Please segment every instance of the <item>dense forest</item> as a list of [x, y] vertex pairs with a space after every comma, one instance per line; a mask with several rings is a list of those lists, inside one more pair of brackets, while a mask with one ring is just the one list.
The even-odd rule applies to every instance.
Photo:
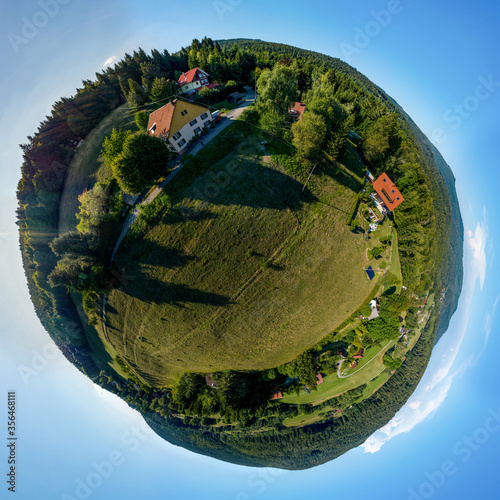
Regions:
[[[371, 433], [389, 421], [414, 390], [427, 365], [437, 333], [442, 335], [455, 309], [462, 283], [462, 263], [463, 233], [452, 173], [437, 151], [399, 106], [363, 75], [339, 59], [285, 45], [249, 40], [224, 40], [216, 42], [206, 38], [172, 54], [155, 50], [149, 55], [141, 49], [125, 57], [113, 67], [95, 75], [95, 80], [85, 80], [74, 96], [58, 101], [23, 148], [22, 176], [18, 186], [20, 245], [30, 293], [39, 319], [66, 357], [97, 383], [124, 398], [132, 406], [140, 410], [154, 430], [173, 443], [229, 461], [249, 465], [267, 465], [295, 469], [320, 464], [363, 442]], [[257, 124], [283, 141], [296, 146], [300, 158], [316, 158], [325, 150], [333, 160], [343, 154], [349, 129], [364, 138], [360, 153], [374, 175], [386, 171], [405, 194], [405, 202], [394, 214], [394, 223], [398, 229], [401, 266], [405, 285], [414, 292], [446, 292], [426, 330], [404, 362], [384, 386], [366, 400], [357, 403], [357, 392], [327, 403], [341, 410], [341, 415], [298, 429], [284, 427], [283, 419], [297, 413], [297, 406], [269, 403], [269, 395], [288, 378], [297, 376], [314, 387], [316, 356], [323, 344], [269, 373], [255, 374], [222, 373], [213, 375], [220, 389], [211, 399], [202, 374], [185, 374], [174, 389], [146, 387], [132, 376], [128, 381], [97, 368], [75, 304], [67, 290], [87, 294], [89, 309], [99, 307], [99, 301], [89, 304], [108, 285], [95, 279], [90, 290], [68, 282], [64, 273], [54, 275], [54, 271], [80, 259], [76, 250], [69, 254], [61, 249], [71, 237], [73, 248], [90, 247], [83, 231], [59, 239], [59, 203], [68, 168], [80, 142], [110, 112], [126, 101], [135, 113], [148, 101], [160, 106], [171, 99], [179, 73], [198, 66], [208, 72], [212, 81], [222, 83], [219, 89], [201, 92], [197, 100], [206, 103], [218, 102], [222, 95], [246, 84], [257, 85], [260, 101], [243, 115], [249, 124]], [[411, 300], [403, 296], [404, 304], [394, 304], [386, 297], [387, 314], [371, 324], [367, 336], [374, 343], [393, 337], [398, 330], [397, 315]], [[110, 254], [109, 244], [94, 245], [93, 260], [80, 260], [85, 267], [73, 269], [76, 276], [97, 276]], [[283, 126], [288, 109], [278, 104], [300, 98], [308, 104], [305, 124], [293, 126], [291, 130]], [[273, 152], [294, 169], [303, 165], [286, 150]], [[120, 205], [109, 211], [107, 223], [119, 220]], [[288, 82], [281, 100], [276, 98], [276, 82]], [[98, 186], [106, 200], [113, 196], [114, 187]], [[219, 425], [209, 416], [218, 413], [224, 425]], [[324, 343], [335, 339], [335, 331]], [[105, 232], [100, 224], [98, 233]]]

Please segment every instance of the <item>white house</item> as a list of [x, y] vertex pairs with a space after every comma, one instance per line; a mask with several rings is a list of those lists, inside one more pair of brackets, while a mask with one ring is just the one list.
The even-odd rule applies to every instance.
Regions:
[[210, 110], [204, 106], [178, 100], [174, 100], [150, 114], [148, 124], [148, 134], [163, 139], [172, 150], [180, 154], [184, 153], [188, 147], [189, 141], [198, 134], [201, 134], [202, 130], [210, 126], [212, 122], [212, 116]]
[[218, 84], [209, 84], [209, 74], [199, 68], [195, 68], [185, 73], [182, 73], [178, 80], [178, 84], [182, 94], [190, 94], [204, 87], [210, 88], [214, 88], [218, 86]]

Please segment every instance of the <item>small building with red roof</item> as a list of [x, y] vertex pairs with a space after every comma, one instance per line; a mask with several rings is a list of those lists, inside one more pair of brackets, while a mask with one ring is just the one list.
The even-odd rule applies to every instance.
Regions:
[[273, 394], [270, 399], [273, 400], [281, 399], [283, 396], [281, 392], [276, 392], [278, 393]]
[[318, 385], [322, 383], [323, 383], [324, 380], [321, 374], [319, 372], [316, 376], [317, 380], [316, 384]]
[[292, 119], [297, 121], [301, 120], [306, 108], [305, 104], [301, 102], [295, 102], [291, 109], [289, 110], [289, 114]]
[[206, 87], [210, 89], [218, 87], [218, 84], [210, 83], [208, 73], [196, 67], [185, 73], [181, 74], [178, 80], [178, 84], [182, 94], [191, 94], [198, 91], [202, 88]]
[[354, 358], [355, 360], [363, 358], [364, 353], [364, 349], [362, 348], [360, 348], [357, 353], [353, 356], [353, 360]]
[[384, 171], [373, 183], [374, 189], [381, 200], [388, 210], [392, 211], [405, 200], [396, 186]]

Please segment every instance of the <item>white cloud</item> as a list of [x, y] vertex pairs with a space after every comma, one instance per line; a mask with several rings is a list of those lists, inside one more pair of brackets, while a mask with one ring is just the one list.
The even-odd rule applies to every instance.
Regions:
[[[447, 397], [454, 378], [462, 375], [464, 371], [472, 365], [477, 356], [469, 356], [458, 367], [454, 367], [455, 362], [466, 333], [471, 315], [471, 305], [475, 290], [475, 285], [479, 281], [480, 289], [483, 289], [487, 269], [486, 246], [488, 231], [486, 221], [486, 212], [483, 208], [483, 221], [478, 223], [473, 231], [468, 228], [465, 232], [465, 236], [467, 248], [464, 285], [457, 312], [445, 337], [435, 348], [436, 353], [431, 359], [428, 369], [412, 398], [396, 415], [388, 424], [368, 438], [362, 446], [365, 453], [377, 453], [381, 447], [397, 435], [411, 431], [414, 427], [428, 418], [435, 412]], [[485, 320], [486, 342], [491, 330], [495, 311], [500, 295], [495, 300], [491, 311]]]
[[480, 288], [483, 289], [483, 287], [486, 275], [487, 262], [486, 255], [486, 243], [488, 231], [486, 220], [486, 212], [484, 207], [483, 212], [483, 222], [478, 222], [473, 232], [470, 228], [466, 230], [466, 242], [470, 249], [472, 254], [472, 265], [480, 281]]
[[492, 330], [494, 317], [495, 317], [497, 306], [500, 298], [500, 294], [498, 294], [492, 306], [490, 311], [488, 311], [485, 317], [484, 327], [485, 333], [485, 346], [487, 342], [489, 337]]
[[111, 65], [116, 61], [117, 57], [118, 56], [113, 56], [109, 58], [104, 62], [102, 67], [103, 69]]

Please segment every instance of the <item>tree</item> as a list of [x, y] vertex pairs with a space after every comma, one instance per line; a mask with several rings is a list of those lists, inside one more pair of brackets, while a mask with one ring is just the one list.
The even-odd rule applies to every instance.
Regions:
[[379, 246], [374, 246], [370, 251], [371, 255], [375, 258], [379, 258], [381, 256], [383, 249], [383, 248]]
[[395, 153], [399, 147], [400, 142], [398, 121], [396, 113], [391, 113], [380, 118], [369, 128], [366, 137], [365, 146], [367, 159], [371, 162], [376, 163], [380, 163], [391, 153]]
[[79, 196], [80, 205], [79, 212], [75, 215], [80, 221], [77, 227], [78, 231], [82, 233], [90, 233], [96, 235], [100, 234], [105, 223], [115, 219], [119, 214], [121, 210], [121, 206], [116, 196], [111, 195], [110, 186], [104, 183], [96, 183], [92, 189], [85, 192]]
[[127, 137], [131, 136], [131, 131], [127, 130], [117, 129], [114, 128], [112, 131], [110, 136], [105, 138], [102, 145], [101, 156], [105, 161], [109, 165], [111, 165], [113, 160], [122, 152], [123, 145]]
[[131, 110], [135, 111], [143, 104], [147, 101], [147, 95], [146, 91], [143, 86], [138, 83], [133, 79], [129, 79], [128, 82], [129, 87], [129, 91], [126, 95], [127, 100], [131, 109]]
[[271, 70], [267, 70], [263, 71], [257, 83], [259, 99], [259, 106], [267, 110], [272, 110], [284, 117], [287, 115], [290, 105], [294, 103], [298, 97], [298, 90], [297, 77], [294, 70], [284, 65], [278, 64]]
[[292, 125], [293, 143], [297, 149], [299, 154], [305, 157], [315, 159], [319, 157], [327, 134], [326, 124], [324, 118], [321, 116], [311, 112], [306, 112], [301, 119]]
[[146, 131], [148, 123], [149, 118], [149, 114], [145, 111], [139, 111], [135, 113], [134, 117], [138, 128], [142, 131]]
[[265, 130], [278, 137], [283, 137], [283, 132], [286, 125], [285, 118], [279, 113], [275, 109], [270, 109], [261, 116], [260, 121], [260, 126]]
[[92, 259], [85, 257], [79, 257], [71, 256], [59, 260], [54, 270], [48, 276], [48, 282], [52, 287], [63, 286], [70, 290], [78, 292], [84, 292], [90, 290], [99, 291], [106, 287], [106, 273], [104, 267], [95, 263]]
[[166, 101], [170, 98], [175, 97], [177, 90], [177, 85], [174, 81], [163, 78], [155, 78], [152, 84], [149, 92], [150, 98], [152, 102], [157, 103], [161, 105], [166, 104]]
[[304, 99], [308, 110], [323, 117], [327, 126], [328, 132], [333, 132], [339, 129], [342, 124], [347, 117], [347, 114], [343, 106], [339, 103], [335, 97], [335, 87], [329, 80], [329, 74], [327, 73], [314, 81], [312, 89], [308, 91]]
[[51, 249], [57, 256], [70, 255], [90, 256], [95, 255], [99, 243], [97, 238], [89, 234], [83, 234], [78, 231], [70, 231], [60, 235], [53, 240], [49, 245]]
[[131, 194], [138, 193], [150, 186], [157, 177], [166, 173], [170, 153], [164, 141], [156, 137], [143, 134], [130, 135], [125, 141], [122, 153], [113, 161], [112, 166], [113, 173], [121, 189], [125, 192]]

